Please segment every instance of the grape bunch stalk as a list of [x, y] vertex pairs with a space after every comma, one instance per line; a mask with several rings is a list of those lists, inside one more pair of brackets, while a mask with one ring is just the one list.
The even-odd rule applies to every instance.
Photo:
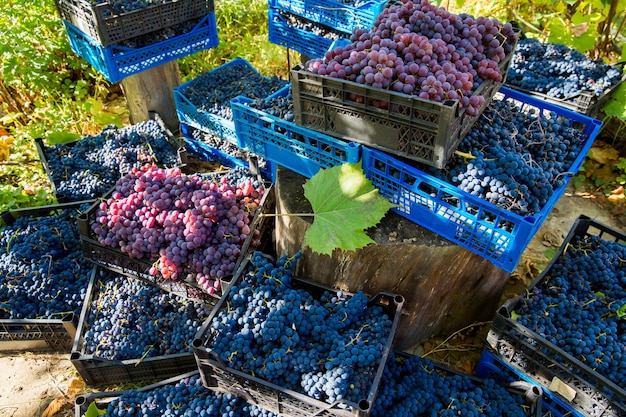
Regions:
[[251, 225], [265, 191], [264, 184], [242, 171], [234, 171], [230, 174], [205, 177], [197, 175], [184, 175], [179, 168], [159, 168], [150, 164], [132, 170], [118, 181], [110, 197], [98, 205], [91, 228], [101, 245], [119, 249], [133, 258], [144, 259], [154, 263], [149, 273], [166, 279], [179, 280], [191, 280], [212, 294], [221, 287], [220, 279], [232, 273], [248, 236], [256, 233]]
[[[456, 15], [430, 4], [427, 0], [416, 1], [404, 0], [399, 4], [389, 5], [378, 15], [371, 29], [355, 29], [350, 37], [350, 44], [339, 46], [327, 52], [323, 58], [312, 59], [306, 63], [306, 69], [314, 74], [347, 80], [381, 89], [417, 96], [423, 99], [438, 102], [457, 100], [468, 115], [475, 116], [485, 101], [485, 97], [475, 92], [484, 80], [504, 81], [498, 64], [512, 51], [517, 41], [517, 35], [510, 23], [503, 24], [497, 20], [463, 14]], [[382, 108], [388, 108], [389, 103], [377, 100], [376, 105]], [[364, 98], [354, 94], [350, 98], [361, 103]]]

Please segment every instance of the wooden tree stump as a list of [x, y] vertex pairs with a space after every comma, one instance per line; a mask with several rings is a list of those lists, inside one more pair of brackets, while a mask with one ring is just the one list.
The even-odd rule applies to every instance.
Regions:
[[[448, 335], [473, 323], [491, 320], [499, 305], [500, 299], [510, 275], [483, 258], [390, 211], [378, 226], [367, 232], [376, 243], [352, 252], [335, 250], [331, 256], [313, 253], [309, 248], [304, 246], [304, 236], [313, 220], [309, 217], [276, 216], [275, 238], [277, 255], [292, 255], [300, 250], [303, 254], [296, 271], [297, 275], [343, 291], [354, 292], [361, 290], [371, 295], [381, 291], [389, 291], [405, 296], [404, 313], [399, 325], [395, 345], [401, 349], [407, 349], [420, 342], [436, 336]], [[311, 213], [312, 209], [304, 194], [302, 186], [306, 178], [286, 169], [278, 168], [276, 184], [276, 213]]]
[[149, 112], [157, 112], [170, 131], [179, 132], [179, 125], [173, 93], [173, 88], [181, 84], [180, 72], [177, 61], [171, 61], [161, 65], [124, 78], [121, 82], [121, 86], [128, 105], [130, 123], [135, 124], [149, 119]]

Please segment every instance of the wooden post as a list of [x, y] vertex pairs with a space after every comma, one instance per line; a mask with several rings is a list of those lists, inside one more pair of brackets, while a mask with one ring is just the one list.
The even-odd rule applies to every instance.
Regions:
[[[362, 290], [371, 296], [384, 290], [405, 296], [402, 316], [396, 335], [396, 346], [401, 349], [407, 349], [418, 343], [436, 336], [448, 335], [475, 322], [487, 321], [493, 318], [510, 275], [485, 259], [390, 211], [369, 234], [376, 243], [352, 252], [335, 250], [331, 256], [316, 254], [303, 244], [305, 234], [311, 222], [311, 217], [276, 216], [275, 239], [277, 256], [286, 255], [290, 256], [299, 251], [303, 254], [297, 266], [296, 275], [338, 289], [350, 292]], [[311, 206], [304, 196], [302, 185], [306, 178], [280, 167], [277, 172], [276, 189], [276, 213], [311, 213]]]
[[179, 132], [179, 125], [173, 93], [173, 88], [181, 84], [181, 79], [177, 61], [175, 60], [127, 77], [121, 81], [121, 87], [126, 99], [129, 112], [129, 117], [132, 124], [148, 120], [151, 111], [159, 114], [167, 127], [174, 133]]

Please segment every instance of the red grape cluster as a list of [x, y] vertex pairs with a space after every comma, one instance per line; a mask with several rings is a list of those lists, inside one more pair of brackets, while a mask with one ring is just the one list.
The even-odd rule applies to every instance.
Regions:
[[371, 29], [355, 29], [350, 38], [351, 43], [328, 51], [323, 58], [317, 58], [306, 62], [307, 70], [313, 73], [347, 80], [377, 88], [387, 89], [433, 101], [458, 100], [468, 115], [478, 115], [478, 109], [485, 101], [484, 96], [473, 94], [484, 79], [502, 83], [503, 78], [498, 65], [513, 49], [518, 37], [510, 23], [503, 24], [497, 20], [481, 17], [475, 18], [467, 14], [456, 15], [430, 4], [425, 0], [418, 2], [404, 0], [399, 4], [394, 4], [387, 7], [378, 15]]
[[111, 196], [100, 204], [92, 230], [97, 236], [100, 244], [119, 249], [134, 258], [155, 261], [149, 273], [169, 279], [181, 279], [194, 278], [197, 283], [211, 294], [220, 287], [220, 278], [233, 272], [244, 242], [250, 233], [252, 220], [265, 190], [262, 184], [252, 177], [229, 180], [228, 176], [204, 178], [196, 175], [184, 176], [179, 168], [163, 169], [150, 164], [140, 168], [134, 169], [118, 181]]

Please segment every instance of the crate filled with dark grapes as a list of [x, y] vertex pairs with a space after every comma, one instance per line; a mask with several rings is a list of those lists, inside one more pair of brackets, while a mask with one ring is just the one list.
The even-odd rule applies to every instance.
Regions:
[[506, 85], [538, 98], [593, 117], [609, 99], [611, 95], [626, 79], [623, 64], [617, 65], [610, 65], [601, 60], [592, 60], [576, 50], [565, 45], [551, 42], [542, 42], [533, 38], [527, 38], [519, 41], [514, 52], [506, 81]]
[[130, 277], [96, 267], [97, 271], [90, 280], [84, 305], [79, 318], [77, 332], [71, 349], [70, 360], [78, 372], [88, 385], [95, 386], [162, 379], [192, 371], [197, 369], [191, 346], [195, 334], [209, 314], [211, 307], [204, 303], [184, 298], [155, 286]]
[[481, 378], [463, 373], [421, 357], [395, 350], [388, 360], [371, 416], [376, 417], [406, 417], [435, 415], [501, 417], [547, 417], [543, 405], [544, 401], [543, 390], [535, 384], [530, 383], [520, 378], [503, 384], [493, 378]]
[[185, 22], [203, 17], [214, 12], [214, 0], [143, 0], [139, 1], [117, 0], [55, 0], [55, 4], [61, 19], [70, 23], [104, 47], [120, 43], [127, 40]]
[[219, 138], [211, 134], [181, 123], [180, 128], [185, 141], [185, 147], [188, 153], [203, 161], [214, 162], [220, 164], [227, 169], [240, 169], [247, 170], [254, 175], [260, 175], [265, 179], [274, 183], [276, 172], [276, 165], [269, 161], [241, 148], [237, 145]]
[[186, 373], [139, 388], [120, 391], [112, 391], [96, 392], [78, 396], [75, 401], [75, 417], [87, 417], [95, 415], [103, 415], [111, 417], [126, 416], [134, 410], [145, 410], [143, 415], [176, 417], [191, 416], [199, 416], [214, 417], [230, 415], [235, 415], [239, 417], [278, 417], [278, 415], [267, 412], [237, 396], [227, 393], [221, 393], [212, 391], [203, 386], [198, 370]]
[[122, 128], [111, 125], [96, 134], [85, 136], [77, 140], [60, 144], [48, 145], [43, 138], [36, 138], [35, 143], [42, 165], [50, 181], [54, 194], [59, 202], [69, 202], [94, 199], [104, 196], [121, 176], [135, 167], [142, 166], [149, 162], [164, 167], [175, 167], [184, 165], [186, 158], [184, 146], [170, 133], [157, 116], [152, 119]]
[[98, 265], [151, 283], [182, 296], [214, 304], [221, 293], [221, 288], [248, 251], [260, 244], [262, 224], [260, 213], [272, 209], [271, 185], [245, 171], [233, 170], [227, 172], [204, 174], [183, 174], [179, 168], [162, 168], [152, 165], [146, 165], [140, 168], [135, 168], [118, 180], [114, 188], [101, 200], [96, 202], [78, 220], [82, 248], [85, 257]]
[[173, 25], [164, 29], [155, 31], [141, 35], [107, 46], [103, 46], [81, 30], [68, 21], [63, 21], [71, 48], [76, 54], [85, 60], [109, 81], [113, 83], [118, 82], [131, 75], [137, 74], [183, 57], [205, 50], [216, 47], [219, 43], [215, 13], [211, 12], [202, 17]]
[[239, 146], [230, 105], [230, 100], [240, 95], [253, 99], [265, 98], [286, 85], [288, 81], [275, 76], [269, 77], [262, 76], [249, 62], [242, 58], [236, 58], [231, 61], [205, 73], [173, 89], [174, 98], [178, 117], [181, 123], [213, 135], [232, 144]]
[[626, 296], [626, 234], [581, 215], [574, 224], [555, 257], [522, 295], [507, 300], [497, 312], [487, 337], [486, 349], [497, 357], [524, 373], [547, 389], [559, 396], [581, 414], [587, 416], [626, 416], [626, 347], [623, 335], [625, 330], [624, 315]]
[[[493, 380], [500, 385], [509, 386], [516, 381], [523, 381], [527, 383], [532, 384], [541, 389], [542, 393], [541, 408], [542, 412], [541, 416], [558, 417], [584, 417], [584, 415], [578, 411], [565, 399], [545, 388], [535, 380], [485, 348], [475, 368], [475, 372], [478, 377]], [[603, 415], [602, 410], [598, 410], [600, 414], [591, 414], [594, 415]]]
[[309, 21], [346, 33], [347, 35], [351, 34], [354, 29], [363, 28], [369, 28], [374, 24], [375, 20], [386, 4], [387, 0], [348, 0], [344, 1], [328, 0], [269, 0], [269, 7], [295, 15], [302, 17]]
[[410, 220], [479, 255], [508, 272], [514, 272], [523, 252], [565, 191], [573, 174], [579, 170], [602, 125], [600, 121], [526, 95], [503, 86], [461, 142], [456, 152], [442, 170], [408, 163], [376, 149], [363, 146], [361, 152], [365, 175], [382, 194], [397, 206], [391, 210]]
[[243, 97], [237, 97], [231, 100], [231, 104], [237, 135], [242, 147], [250, 152], [276, 164], [287, 168], [299, 174], [309, 178], [316, 174], [320, 169], [328, 168], [345, 163], [357, 163], [360, 159], [360, 145], [353, 142], [345, 142], [330, 136], [296, 125], [293, 121], [293, 100], [289, 84], [268, 98], [254, 100]]
[[270, 43], [282, 46], [299, 53], [303, 56], [315, 58], [324, 56], [334, 41], [347, 38], [350, 35], [321, 24], [310, 21], [303, 17], [278, 9], [270, 7], [268, 10], [268, 38]]
[[391, 350], [404, 299], [401, 295], [383, 292], [370, 297], [361, 291], [351, 294], [322, 286], [313, 281], [293, 276], [293, 271], [300, 254], [275, 260], [260, 252], [255, 252], [248, 257], [235, 277], [229, 291], [219, 302], [196, 335], [193, 347], [204, 385], [213, 390], [229, 392], [244, 398], [250, 403], [277, 414], [293, 416], [368, 416], [372, 411], [386, 362]]
[[350, 37], [350, 43], [327, 51], [323, 58], [315, 58], [291, 68], [291, 76], [296, 124], [349, 141], [355, 141], [427, 165], [441, 169], [504, 82], [518, 37], [513, 25], [482, 17], [474, 18], [467, 14], [456, 15], [423, 1], [419, 3], [405, 1], [384, 7], [371, 29], [356, 29]]
[[75, 219], [90, 206], [84, 202], [25, 208], [3, 212], [1, 216], [3, 226], [0, 231], [0, 350], [47, 350], [70, 351], [76, 331], [76, 327], [90, 277], [94, 266], [83, 258]]

